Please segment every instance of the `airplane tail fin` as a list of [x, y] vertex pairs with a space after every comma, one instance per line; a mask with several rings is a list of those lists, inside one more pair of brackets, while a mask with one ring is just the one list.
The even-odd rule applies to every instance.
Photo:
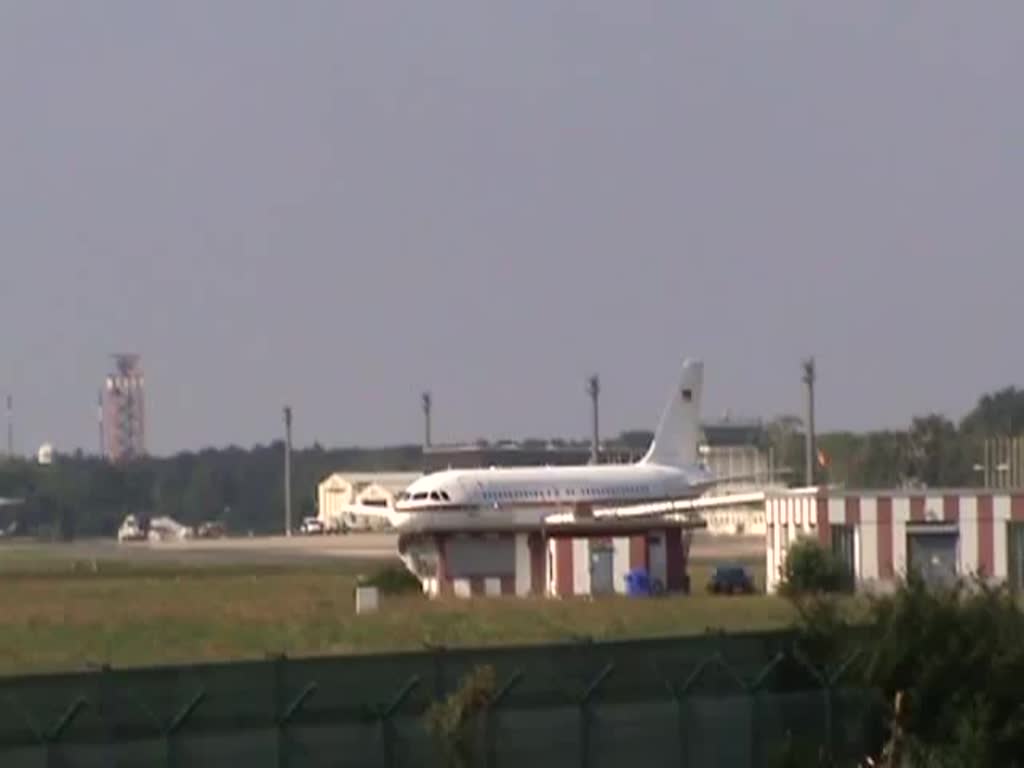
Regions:
[[703, 381], [703, 365], [701, 361], [688, 359], [683, 362], [681, 380], [675, 388], [663, 412], [650, 447], [640, 463], [680, 467], [695, 464], [698, 460], [698, 442], [700, 438], [699, 416]]

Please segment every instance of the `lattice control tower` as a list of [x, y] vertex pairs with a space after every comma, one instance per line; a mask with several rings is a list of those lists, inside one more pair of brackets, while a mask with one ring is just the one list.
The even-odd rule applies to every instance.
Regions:
[[106, 378], [102, 396], [102, 423], [103, 451], [108, 460], [118, 462], [144, 456], [146, 452], [145, 435], [144, 378], [140, 363], [140, 356], [136, 354], [115, 354], [114, 359], [114, 369]]

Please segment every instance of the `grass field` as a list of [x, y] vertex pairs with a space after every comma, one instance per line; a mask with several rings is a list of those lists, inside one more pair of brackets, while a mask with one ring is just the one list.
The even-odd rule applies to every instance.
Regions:
[[368, 572], [380, 566], [350, 561], [287, 565], [202, 565], [160, 562], [69, 561], [58, 556], [4, 551], [0, 555], [0, 674], [72, 669], [103, 663], [120, 666], [262, 657], [268, 653], [286, 653], [293, 656], [416, 649], [429, 645], [479, 645], [541, 642], [579, 637], [612, 638], [700, 633], [708, 629], [738, 630], [779, 628], [791, 623], [794, 615], [786, 602], [773, 597], [714, 597], [700, 593], [708, 577], [708, 565], [690, 564], [695, 595], [656, 599], [611, 598], [562, 600], [520, 599], [428, 600], [418, 595], [383, 597], [378, 614], [354, 615], [354, 588], [358, 571]]

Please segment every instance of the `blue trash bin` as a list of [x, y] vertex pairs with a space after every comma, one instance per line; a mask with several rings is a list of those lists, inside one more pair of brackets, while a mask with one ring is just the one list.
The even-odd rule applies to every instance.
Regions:
[[635, 569], [626, 573], [626, 594], [631, 597], [642, 596], [646, 596], [650, 594], [650, 580], [648, 572], [644, 569]]

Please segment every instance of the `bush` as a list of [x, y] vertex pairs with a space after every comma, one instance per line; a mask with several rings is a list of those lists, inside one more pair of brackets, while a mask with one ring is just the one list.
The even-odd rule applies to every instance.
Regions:
[[939, 768], [999, 768], [1024, 765], [1024, 615], [1014, 595], [1003, 587], [992, 587], [980, 581], [959, 581], [952, 587], [931, 587], [913, 572], [893, 594], [870, 599], [859, 621], [851, 625], [839, 612], [840, 602], [826, 595], [792, 595], [801, 617], [801, 643], [810, 648], [814, 665], [832, 669], [855, 648], [860, 651], [860, 661], [843, 680], [878, 691], [893, 705], [889, 714], [874, 718], [883, 729], [875, 743], [890, 739], [886, 752], [896, 751], [900, 758], [884, 760], [880, 765]]
[[977, 767], [1021, 765], [1024, 743], [1024, 615], [1011, 592], [1002, 587], [991, 587], [979, 581], [959, 583], [948, 589], [934, 589], [913, 574], [894, 595], [873, 600], [870, 613], [871, 640], [865, 681], [891, 697], [898, 691], [904, 691], [904, 710], [900, 725], [912, 743], [919, 744], [934, 765], [938, 754], [954, 765], [958, 760]]
[[360, 578], [360, 584], [377, 587], [380, 593], [392, 595], [397, 594], [422, 593], [422, 586], [418, 578], [402, 566], [389, 565], [381, 568], [369, 576]]
[[463, 681], [460, 687], [445, 699], [431, 705], [426, 714], [426, 727], [434, 738], [441, 752], [442, 764], [446, 768], [467, 768], [478, 764], [481, 730], [488, 710], [495, 694], [496, 679], [493, 667], [481, 666], [474, 669]]
[[838, 592], [847, 589], [851, 586], [847, 569], [837, 555], [811, 538], [802, 538], [793, 544], [783, 565], [779, 590], [781, 594], [791, 597], [801, 595]]
[[791, 734], [787, 734], [786, 739], [777, 752], [769, 761], [770, 768], [822, 768], [829, 765], [823, 755], [823, 749], [820, 744], [814, 742], [810, 743], [804, 743], [793, 740]]

